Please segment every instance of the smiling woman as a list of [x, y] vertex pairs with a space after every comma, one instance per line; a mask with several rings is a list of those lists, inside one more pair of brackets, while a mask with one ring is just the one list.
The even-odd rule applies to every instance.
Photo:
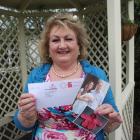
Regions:
[[77, 61], [76, 61], [79, 54], [79, 46], [77, 42], [77, 38], [75, 32], [68, 28], [69, 27], [65, 27], [55, 26], [57, 27], [53, 27], [50, 33], [49, 51], [50, 57], [51, 57], [53, 62], [55, 62], [55, 67], [63, 62], [63, 66], [66, 63], [68, 63], [68, 60], [72, 60], [70, 61], [69, 62], [72, 67], [72, 68], [76, 66], [77, 65]]
[[[86, 30], [84, 27], [84, 24], [81, 23], [78, 19], [79, 18], [75, 18], [75, 16], [68, 14], [67, 14], [63, 16], [60, 14], [56, 15], [58, 16], [53, 16], [49, 19], [48, 20], [45, 26], [44, 31], [43, 31], [41, 40], [40, 45], [40, 51], [42, 58], [42, 62], [44, 63], [48, 62], [52, 62], [50, 56], [49, 51], [49, 47], [50, 43], [57, 44], [58, 44], [57, 40], [61, 39], [61, 41], [66, 41], [70, 43], [77, 43], [76, 45], [80, 46], [79, 51], [80, 51], [78, 55], [78, 59], [80, 60], [86, 58], [86, 46], [87, 48], [89, 44], [88, 37]], [[67, 31], [67, 34], [65, 33], [65, 38], [62, 38], [64, 35], [62, 36], [63, 35], [60, 36], [58, 32], [61, 32], [62, 35], [63, 30]], [[56, 38], [51, 38], [51, 36], [54, 32], [55, 30], [57, 31], [57, 35], [56, 37], [54, 33], [54, 37]], [[52, 39], [54, 39], [53, 41], [52, 43]]]
[[[53, 81], [64, 80], [77, 79], [84, 78], [87, 73], [95, 75], [101, 79], [107, 81], [107, 79], [104, 71], [94, 66], [91, 66], [87, 60], [83, 60], [86, 58], [86, 48], [89, 44], [88, 40], [88, 36], [85, 28], [78, 18], [73, 17], [73, 15], [69, 14], [56, 14], [48, 19], [41, 37], [40, 46], [40, 52], [42, 61], [42, 65], [32, 70], [25, 85], [24, 92], [19, 99], [18, 106], [18, 110], [14, 117], [14, 121], [17, 127], [23, 130], [32, 130], [36, 128], [33, 138], [39, 140], [67, 140], [71, 139], [88, 140], [94, 140], [96, 138], [96, 140], [104, 140], [104, 134], [103, 130], [99, 132], [96, 136], [89, 132], [89, 131], [84, 130], [79, 127], [71, 121], [72, 117], [77, 114], [72, 113], [73, 105], [68, 105], [51, 108], [42, 108], [40, 112], [36, 110], [36, 99], [28, 90], [28, 83], [48, 82]], [[106, 130], [109, 132], [107, 128], [116, 129], [121, 123], [121, 119], [114, 101], [111, 89], [110, 89], [107, 94], [102, 105], [97, 109], [97, 113], [99, 114], [108, 116], [109, 120]], [[38, 122], [38, 125], [35, 123]]]

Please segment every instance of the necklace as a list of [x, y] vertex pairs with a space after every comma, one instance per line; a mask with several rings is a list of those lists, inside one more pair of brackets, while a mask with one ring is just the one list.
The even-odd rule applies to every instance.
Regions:
[[64, 78], [69, 77], [77, 72], [79, 68], [80, 63], [79, 63], [72, 69], [74, 70], [70, 73], [64, 74], [66, 75], [62, 74], [58, 74], [55, 69], [54, 64], [52, 67], [52, 71], [57, 77]]

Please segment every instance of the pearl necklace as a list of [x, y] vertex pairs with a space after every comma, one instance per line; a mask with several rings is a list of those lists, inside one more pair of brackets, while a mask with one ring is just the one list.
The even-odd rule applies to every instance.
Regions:
[[52, 71], [57, 77], [64, 78], [69, 77], [76, 73], [78, 71], [80, 64], [79, 62], [74, 68], [72, 72], [64, 75], [62, 73], [62, 75], [57, 73], [54, 67], [54, 64], [52, 67]]

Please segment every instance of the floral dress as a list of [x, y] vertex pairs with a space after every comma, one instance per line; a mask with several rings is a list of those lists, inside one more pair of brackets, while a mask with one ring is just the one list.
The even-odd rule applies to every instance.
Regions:
[[[70, 110], [72, 110], [72, 106], [70, 105], [66, 105], [68, 106], [62, 106], [58, 108], [50, 108], [46, 109], [44, 108], [38, 112], [38, 116], [39, 124], [36, 130], [35, 137], [34, 139], [37, 140], [95, 140], [95, 135], [91, 134], [90, 132], [78, 127], [78, 126], [74, 124], [71, 120], [76, 114], [72, 114], [71, 115]], [[46, 82], [49, 82], [50, 80], [50, 78], [49, 73], [46, 77]]]

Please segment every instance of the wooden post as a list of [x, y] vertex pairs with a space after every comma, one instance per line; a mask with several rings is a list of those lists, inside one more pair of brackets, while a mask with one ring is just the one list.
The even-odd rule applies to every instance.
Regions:
[[[129, 70], [128, 74], [129, 78], [128, 81], [134, 81], [134, 36], [131, 40], [130, 38], [129, 44], [128, 53], [128, 70]], [[128, 10], [129, 18], [132, 20], [134, 20], [134, 1], [132, 0], [133, 1], [129, 1], [128, 4]]]
[[[109, 56], [109, 78], [111, 85], [112, 89], [115, 99], [115, 100], [120, 112], [120, 114], [122, 113], [121, 108], [121, 101], [122, 103], [121, 96], [121, 10], [120, 6], [121, 6], [120, 0], [107, 0], [107, 7], [108, 25], [108, 38]], [[122, 131], [121, 126], [120, 128], [116, 130], [116, 131], [111, 134], [110, 133], [109, 139], [112, 140], [121, 140]]]
[[[129, 40], [128, 55], [128, 82], [130, 83], [134, 83], [134, 57], [135, 59], [134, 54], [134, 36], [133, 38]], [[129, 18], [132, 20], [134, 20], [134, 0], [130, 1], [128, 3], [128, 10]], [[133, 94], [133, 105], [132, 105], [134, 108], [134, 86], [133, 88], [133, 92], [132, 90]], [[133, 133], [131, 133], [131, 137], [130, 140], [134, 139], [133, 138]], [[133, 132], [133, 124], [132, 122], [131, 132]], [[132, 109], [132, 114], [135, 114], [134, 113], [134, 109]], [[133, 123], [133, 115], [132, 116], [131, 120]]]
[[25, 40], [24, 25], [24, 17], [18, 17], [19, 21], [19, 28], [18, 26], [19, 32], [19, 44], [20, 58], [20, 63], [21, 61], [20, 65], [22, 76], [22, 84], [24, 85], [27, 78], [27, 73], [26, 58], [26, 53], [25, 44]]

